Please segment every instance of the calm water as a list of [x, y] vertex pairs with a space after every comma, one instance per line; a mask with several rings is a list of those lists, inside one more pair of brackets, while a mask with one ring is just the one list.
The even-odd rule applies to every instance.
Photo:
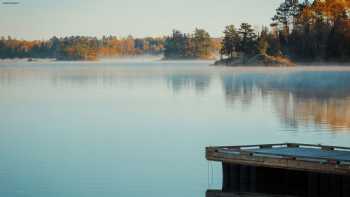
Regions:
[[350, 146], [350, 68], [333, 67], [329, 68], [219, 68], [209, 67], [210, 62], [201, 61], [169, 62], [133, 60], [105, 61], [96, 63], [66, 62], [0, 62], [0, 196], [9, 197], [71, 197], [150, 196], [154, 197], [205, 196], [205, 191], [209, 188], [221, 188], [221, 178], [220, 166], [206, 161], [204, 157], [204, 147], [210, 145], [225, 145], [267, 143], [296, 142]]

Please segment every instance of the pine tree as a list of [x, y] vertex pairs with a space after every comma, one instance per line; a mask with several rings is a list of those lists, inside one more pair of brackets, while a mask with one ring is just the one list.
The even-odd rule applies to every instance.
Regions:
[[248, 56], [256, 54], [258, 49], [257, 48], [257, 36], [254, 30], [250, 24], [246, 23], [242, 23], [239, 30], [238, 29], [238, 33], [240, 37], [239, 49], [238, 51], [243, 53], [244, 56]]
[[196, 28], [193, 37], [193, 43], [195, 51], [195, 57], [198, 58], [208, 58], [210, 55], [210, 51], [212, 43], [211, 38], [208, 32], [207, 33], [204, 29], [200, 29]]
[[222, 43], [222, 47], [219, 54], [228, 56], [231, 59], [235, 58], [234, 57], [235, 51], [236, 53], [240, 42], [240, 38], [236, 29], [234, 25], [230, 25], [225, 27], [224, 36]]

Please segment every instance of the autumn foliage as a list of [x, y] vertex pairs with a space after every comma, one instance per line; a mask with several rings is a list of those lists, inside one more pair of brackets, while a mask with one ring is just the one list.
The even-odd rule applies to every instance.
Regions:
[[94, 37], [74, 36], [69, 37], [60, 38], [54, 37], [47, 41], [27, 41], [14, 39], [10, 37], [6, 38], [2, 37], [0, 40], [0, 58], [54, 58], [60, 60], [95, 60], [102, 57], [108, 57], [131, 56], [142, 54], [162, 54], [164, 38], [151, 38], [135, 39], [131, 36], [124, 38], [118, 38], [114, 36], [104, 37], [101, 40]]
[[239, 29], [232, 25], [226, 27], [223, 40], [211, 38], [208, 32], [203, 29], [197, 29], [192, 33], [184, 34], [179, 31], [173, 31], [172, 35], [166, 37], [137, 39], [130, 36], [121, 38], [113, 36], [104, 37], [100, 39], [95, 37], [75, 36], [60, 38], [54, 37], [46, 41], [27, 41], [1, 37], [0, 42], [0, 58], [55, 58], [61, 60], [93, 60], [103, 57], [131, 56], [143, 54], [164, 54], [165, 58], [198, 59], [206, 59], [214, 57], [219, 50], [223, 59], [233, 59], [242, 58], [246, 63], [250, 59], [258, 57], [268, 57], [272, 59], [280, 58], [290, 59], [296, 62], [313, 62], [317, 61], [350, 62], [350, 0], [285, 0], [276, 10], [272, 20], [271, 28], [264, 27], [260, 32], [247, 23], [242, 23]]
[[287, 7], [281, 12], [276, 14], [273, 26], [275, 29], [274, 35], [275, 35], [278, 43], [280, 52], [298, 61], [350, 61], [350, 0], [314, 0], [311, 4], [307, 1], [300, 3], [294, 0], [287, 0], [279, 7]]
[[236, 29], [233, 25], [227, 26], [224, 32], [225, 36], [222, 45], [221, 54], [229, 60], [236, 59], [240, 56], [249, 56], [253, 57], [257, 55], [268, 57], [284, 57], [295, 62], [322, 62], [326, 61], [341, 62], [346, 62], [350, 61], [350, 0], [315, 0], [311, 3], [306, 0], [301, 3], [297, 0], [286, 0], [276, 9], [276, 13], [272, 18], [271, 30], [265, 27], [260, 32], [249, 30], [252, 36], [248, 36], [250, 44], [244, 42], [244, 36], [242, 36], [242, 28]]

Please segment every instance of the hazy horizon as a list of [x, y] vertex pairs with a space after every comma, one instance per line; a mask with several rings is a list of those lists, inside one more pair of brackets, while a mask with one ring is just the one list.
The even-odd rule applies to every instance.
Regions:
[[186, 32], [192, 32], [196, 27], [205, 29], [214, 37], [220, 37], [225, 26], [229, 24], [233, 24], [238, 25], [242, 22], [247, 22], [252, 24], [257, 27], [264, 25], [268, 25], [271, 21], [272, 14], [276, 8], [284, 0], [270, 0], [269, 3], [259, 0], [223, 0], [219, 3], [212, 0], [179, 0], [175, 2], [168, 0], [150, 0], [146, 2], [134, 0], [125, 1], [121, 0], [102, 0], [98, 2], [90, 0], [83, 1], [81, 0], [63, 0], [59, 2], [54, 1], [34, 0], [21, 1], [16, 5], [12, 5], [2, 4], [6, 1], [1, 1], [0, 10], [0, 25], [2, 30], [0, 36], [10, 36], [20, 39], [35, 40], [48, 39], [54, 36], [60, 37], [77, 35], [86, 36], [95, 36], [99, 37], [106, 35], [126, 36], [131, 35], [135, 37], [162, 36], [170, 34], [173, 28]]

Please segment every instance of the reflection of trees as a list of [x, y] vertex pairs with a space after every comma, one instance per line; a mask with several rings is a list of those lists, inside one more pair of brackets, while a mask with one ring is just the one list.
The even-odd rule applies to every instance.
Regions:
[[269, 96], [284, 124], [292, 127], [296, 127], [300, 124], [314, 123], [319, 125], [326, 124], [335, 128], [350, 128], [350, 72], [296, 72], [287, 74], [258, 74], [249, 73], [232, 76], [223, 75], [222, 79], [227, 102], [234, 102], [238, 100], [245, 103], [244, 101], [250, 101], [255, 98], [261, 96]]
[[98, 76], [86, 75], [57, 75], [53, 77], [53, 80], [56, 85], [57, 84], [64, 82], [64, 83], [77, 84], [81, 85], [96, 84], [99, 80]]
[[58, 85], [66, 85], [64, 84], [82, 86], [96, 85], [100, 85], [113, 86], [123, 84], [132, 85], [138, 83], [144, 83], [148, 81], [152, 81], [154, 78], [148, 74], [144, 74], [132, 73], [126, 72], [126, 73], [115, 71], [112, 72], [96, 70], [91, 71], [85, 71], [77, 70], [79, 71], [61, 72], [53, 73], [51, 77], [53, 84]]
[[[53, 81], [57, 84], [59, 82], [64, 82], [73, 84], [84, 85], [100, 83], [109, 85], [114, 84], [126, 82], [130, 85], [138, 82], [143, 83], [147, 81], [150, 81], [164, 77], [161, 75], [155, 75], [145, 73], [137, 74], [130, 74], [128, 73], [125, 75], [118, 73], [66, 73], [62, 74], [62, 73], [53, 77]], [[193, 89], [197, 92], [202, 92], [206, 91], [210, 84], [210, 77], [206, 75], [192, 75], [194, 74], [186, 75], [170, 75], [165, 76], [168, 87], [175, 92], [179, 92], [182, 90], [186, 90]]]
[[[164, 75], [160, 73], [144, 73], [140, 72], [136, 73], [120, 73], [116, 72], [112, 73], [104, 72], [81, 72], [76, 73], [72, 72], [65, 73], [61, 73], [54, 75], [53, 80], [56, 84], [65, 82], [70, 84], [83, 85], [95, 84], [100, 83], [106, 85], [111, 85], [115, 84], [126, 83], [129, 85], [139, 83], [153, 82], [151, 81], [156, 80], [163, 79]], [[206, 75], [195, 75], [191, 74], [187, 75], [181, 74], [166, 74], [165, 79], [169, 88], [175, 92], [178, 92], [182, 90], [193, 89], [197, 92], [204, 92], [209, 87], [210, 81], [210, 77]], [[163, 81], [159, 81], [159, 83], [163, 83]]]
[[257, 80], [259, 76], [253, 75], [248, 75], [242, 74], [244, 75], [228, 76], [224, 76], [222, 80], [223, 80], [224, 89], [226, 100], [227, 102], [232, 103], [239, 101], [243, 103], [244, 104], [251, 104], [252, 100], [259, 94], [261, 89], [257, 88], [256, 80]]
[[0, 73], [0, 85], [6, 85], [11, 84], [14, 80], [15, 82], [15, 76], [11, 74], [12, 73], [6, 70], [1, 70]]
[[[282, 102], [284, 106], [282, 109], [288, 109], [286, 110], [281, 110], [281, 103], [279, 104], [277, 109], [281, 115], [286, 124], [297, 127], [296, 123], [301, 121], [305, 124], [310, 123], [314, 123], [318, 125], [324, 124], [328, 125], [334, 129], [343, 128], [350, 128], [350, 98], [346, 99], [330, 98], [326, 100], [310, 99], [297, 99]], [[287, 106], [294, 106], [291, 108], [285, 107]]]
[[182, 90], [191, 89], [195, 89], [197, 93], [198, 92], [203, 92], [209, 87], [210, 83], [210, 77], [206, 75], [171, 75], [167, 77], [167, 83], [170, 88], [175, 92], [178, 92]]

